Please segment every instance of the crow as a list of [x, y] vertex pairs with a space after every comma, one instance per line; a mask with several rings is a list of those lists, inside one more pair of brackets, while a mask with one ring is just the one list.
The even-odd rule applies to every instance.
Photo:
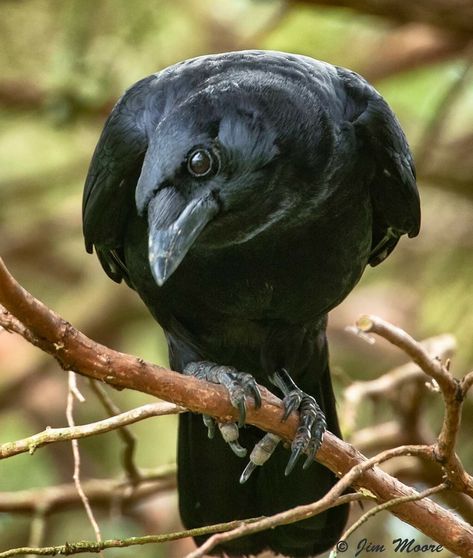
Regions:
[[[349, 295], [368, 264], [377, 265], [389, 255], [402, 235], [417, 236], [420, 225], [420, 205], [412, 156], [397, 118], [377, 91], [355, 72], [299, 55], [255, 50], [204, 56], [181, 62], [140, 80], [126, 91], [110, 113], [92, 159], [83, 196], [83, 227], [87, 252], [95, 251], [105, 271], [115, 282], [125, 281], [140, 297], [165, 332], [172, 369], [224, 385], [240, 417], [238, 424], [217, 424], [209, 417], [183, 413], [179, 419], [178, 454], [179, 508], [184, 525], [190, 529], [228, 520], [271, 514], [320, 499], [337, 481], [332, 472], [313, 460], [326, 428], [340, 436], [329, 367], [326, 333], [327, 313]], [[272, 529], [221, 545], [213, 551], [219, 555], [246, 556], [268, 549], [286, 556], [305, 557], [319, 554], [337, 542], [347, 521], [347, 506], [339, 506], [309, 519]], [[244, 426], [247, 403], [262, 404], [258, 384], [280, 391], [286, 416], [298, 409], [301, 422], [289, 453], [273, 434], [262, 437], [256, 427]], [[255, 446], [246, 469], [241, 458]], [[302, 453], [308, 454], [303, 467], [296, 464]]]

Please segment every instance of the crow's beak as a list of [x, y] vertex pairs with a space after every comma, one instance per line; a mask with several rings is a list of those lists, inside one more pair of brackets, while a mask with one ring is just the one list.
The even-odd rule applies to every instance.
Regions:
[[158, 285], [162, 286], [177, 268], [201, 232], [217, 213], [219, 208], [214, 195], [210, 192], [206, 192], [201, 195], [190, 200], [186, 200], [172, 187], [166, 187], [159, 190], [155, 196], [150, 200], [148, 207], [149, 253], [149, 260], [152, 273]]

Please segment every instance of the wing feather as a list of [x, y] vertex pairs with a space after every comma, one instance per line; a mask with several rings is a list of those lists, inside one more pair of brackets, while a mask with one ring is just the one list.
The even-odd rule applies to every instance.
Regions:
[[420, 201], [416, 183], [415, 167], [407, 140], [395, 115], [379, 93], [362, 78], [353, 72], [338, 68], [338, 73], [344, 83], [347, 94], [349, 108], [356, 135], [360, 143], [360, 157], [366, 161], [366, 168], [370, 169], [370, 189], [373, 212], [373, 232], [372, 249], [369, 262], [373, 266], [382, 262], [395, 247], [400, 237], [405, 234], [412, 238], [420, 232]]
[[134, 211], [134, 192], [148, 144], [148, 138], [151, 130], [159, 119], [157, 96], [155, 89], [156, 76], [152, 75], [138, 82], [125, 93], [115, 106], [107, 120], [90, 165], [83, 196], [83, 229], [87, 251], [92, 252], [94, 247], [104, 270], [113, 280], [120, 282], [122, 278], [128, 278], [122, 252], [123, 236], [130, 211]]

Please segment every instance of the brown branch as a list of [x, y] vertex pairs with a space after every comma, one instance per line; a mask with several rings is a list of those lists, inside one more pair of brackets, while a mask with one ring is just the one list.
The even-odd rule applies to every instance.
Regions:
[[[349, 433], [355, 430], [357, 418], [361, 404], [367, 398], [377, 398], [382, 397], [384, 400], [407, 383], [425, 379], [426, 375], [419, 366], [413, 363], [407, 363], [388, 372], [375, 379], [367, 381], [355, 381], [344, 390], [343, 397], [344, 399], [342, 421], [342, 425]], [[443, 360], [452, 356], [456, 348], [456, 342], [454, 337], [450, 335], [441, 335], [436, 337], [430, 338], [425, 340], [420, 343], [425, 349], [430, 358], [439, 357]]]
[[360, 494], [349, 494], [338, 496], [331, 495], [327, 499], [328, 493], [324, 498], [313, 504], [298, 507], [288, 511], [258, 520], [252, 523], [242, 523], [230, 531], [222, 533], [217, 533], [211, 537], [203, 544], [198, 548], [189, 554], [184, 558], [202, 558], [211, 551], [218, 545], [270, 528], [280, 525], [294, 522], [317, 514], [337, 506], [354, 501], [359, 501], [365, 499], [369, 499], [369, 496]]
[[461, 412], [465, 394], [461, 382], [450, 373], [448, 366], [439, 359], [432, 359], [424, 347], [405, 332], [375, 316], [362, 316], [357, 323], [358, 327], [365, 333], [376, 333], [404, 351], [419, 367], [437, 383], [442, 393], [445, 404], [445, 410], [443, 422], [434, 451], [439, 462], [443, 465], [446, 476], [456, 489], [473, 497], [473, 478], [465, 470], [455, 452], [455, 447], [461, 420]]
[[449, 487], [448, 483], [442, 483], [442, 484], [432, 487], [414, 495], [397, 498], [376, 506], [365, 513], [343, 533], [340, 539], [346, 541], [347, 538], [370, 518], [380, 512], [402, 503], [422, 499], [428, 497], [439, 492], [447, 490]]
[[32, 454], [39, 448], [45, 445], [62, 441], [68, 441], [96, 435], [109, 432], [148, 418], [182, 412], [186, 410], [173, 404], [158, 402], [160, 403], [147, 404], [104, 420], [84, 425], [60, 428], [46, 428], [44, 431], [23, 439], [4, 443], [0, 445], [0, 459], [11, 457], [23, 453], [28, 453]]
[[473, 371], [471, 372], [470, 372], [462, 379], [461, 384], [463, 397], [466, 397], [467, 394], [473, 385]]
[[[157, 493], [176, 489], [176, 476], [175, 466], [165, 466], [153, 471], [141, 472], [140, 476], [142, 480], [138, 486], [126, 479], [89, 479], [82, 482], [83, 490], [91, 504], [95, 506], [110, 507], [118, 500], [123, 505], [133, 504]], [[63, 510], [82, 506], [82, 502], [77, 492], [75, 484], [71, 483], [48, 487], [31, 489], [10, 492], [0, 492], [0, 512], [6, 512], [11, 514], [26, 513], [34, 513], [39, 510], [44, 514], [52, 514]]]
[[[102, 541], [101, 531], [87, 496], [83, 489], [80, 477], [81, 465], [79, 446], [77, 438], [73, 438], [71, 441], [74, 465], [73, 480], [78, 494], [90, 523], [95, 533], [97, 544]], [[68, 377], [68, 390], [66, 412], [67, 422], [70, 428], [75, 428], [76, 426], [73, 412], [75, 399], [83, 403], [85, 400], [78, 388], [77, 383], [77, 375], [73, 372], [69, 370]], [[104, 558], [102, 552], [100, 558]]]
[[163, 543], [191, 537], [195, 537], [222, 531], [229, 530], [243, 523], [250, 523], [257, 520], [253, 518], [217, 524], [204, 527], [160, 535], [148, 535], [140, 537], [135, 537], [105, 540], [99, 543], [94, 541], [83, 541], [61, 545], [45, 547], [24, 547], [11, 549], [0, 553], [0, 558], [11, 558], [9, 557], [29, 554], [54, 556], [58, 555], [68, 555], [84, 553], [98, 553], [105, 549], [116, 548], [123, 548], [141, 545]]
[[[146, 363], [140, 359], [114, 351], [90, 340], [24, 290], [8, 272], [0, 260], [0, 302], [30, 331], [34, 333], [36, 345], [53, 355], [63, 367], [121, 388], [129, 388], [145, 392], [190, 409], [195, 412], [210, 414], [223, 421], [236, 420], [238, 411], [231, 406], [228, 396], [223, 388]], [[452, 513], [431, 502], [422, 500], [417, 502], [408, 502], [396, 507], [393, 513], [458, 555], [464, 557], [473, 557], [473, 528], [460, 520]], [[282, 410], [280, 400], [263, 390], [264, 401], [260, 409], [248, 408], [247, 422], [267, 431], [272, 432], [287, 440], [292, 440], [298, 425], [298, 417], [295, 412], [285, 422], [281, 422]], [[363, 467], [366, 460], [358, 451], [327, 432], [316, 459], [341, 476], [357, 466]], [[363, 487], [375, 495], [379, 502], [413, 494], [412, 490], [377, 468], [367, 468], [355, 483], [355, 487]], [[431, 447], [413, 446], [403, 450], [435, 460], [435, 455]]]

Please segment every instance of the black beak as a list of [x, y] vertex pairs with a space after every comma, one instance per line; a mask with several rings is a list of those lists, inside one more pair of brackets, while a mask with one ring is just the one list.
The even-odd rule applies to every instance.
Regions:
[[172, 187], [163, 187], [150, 201], [148, 207], [149, 261], [153, 276], [159, 286], [162, 286], [177, 268], [202, 231], [218, 212], [219, 207], [214, 195], [208, 191], [188, 201]]

